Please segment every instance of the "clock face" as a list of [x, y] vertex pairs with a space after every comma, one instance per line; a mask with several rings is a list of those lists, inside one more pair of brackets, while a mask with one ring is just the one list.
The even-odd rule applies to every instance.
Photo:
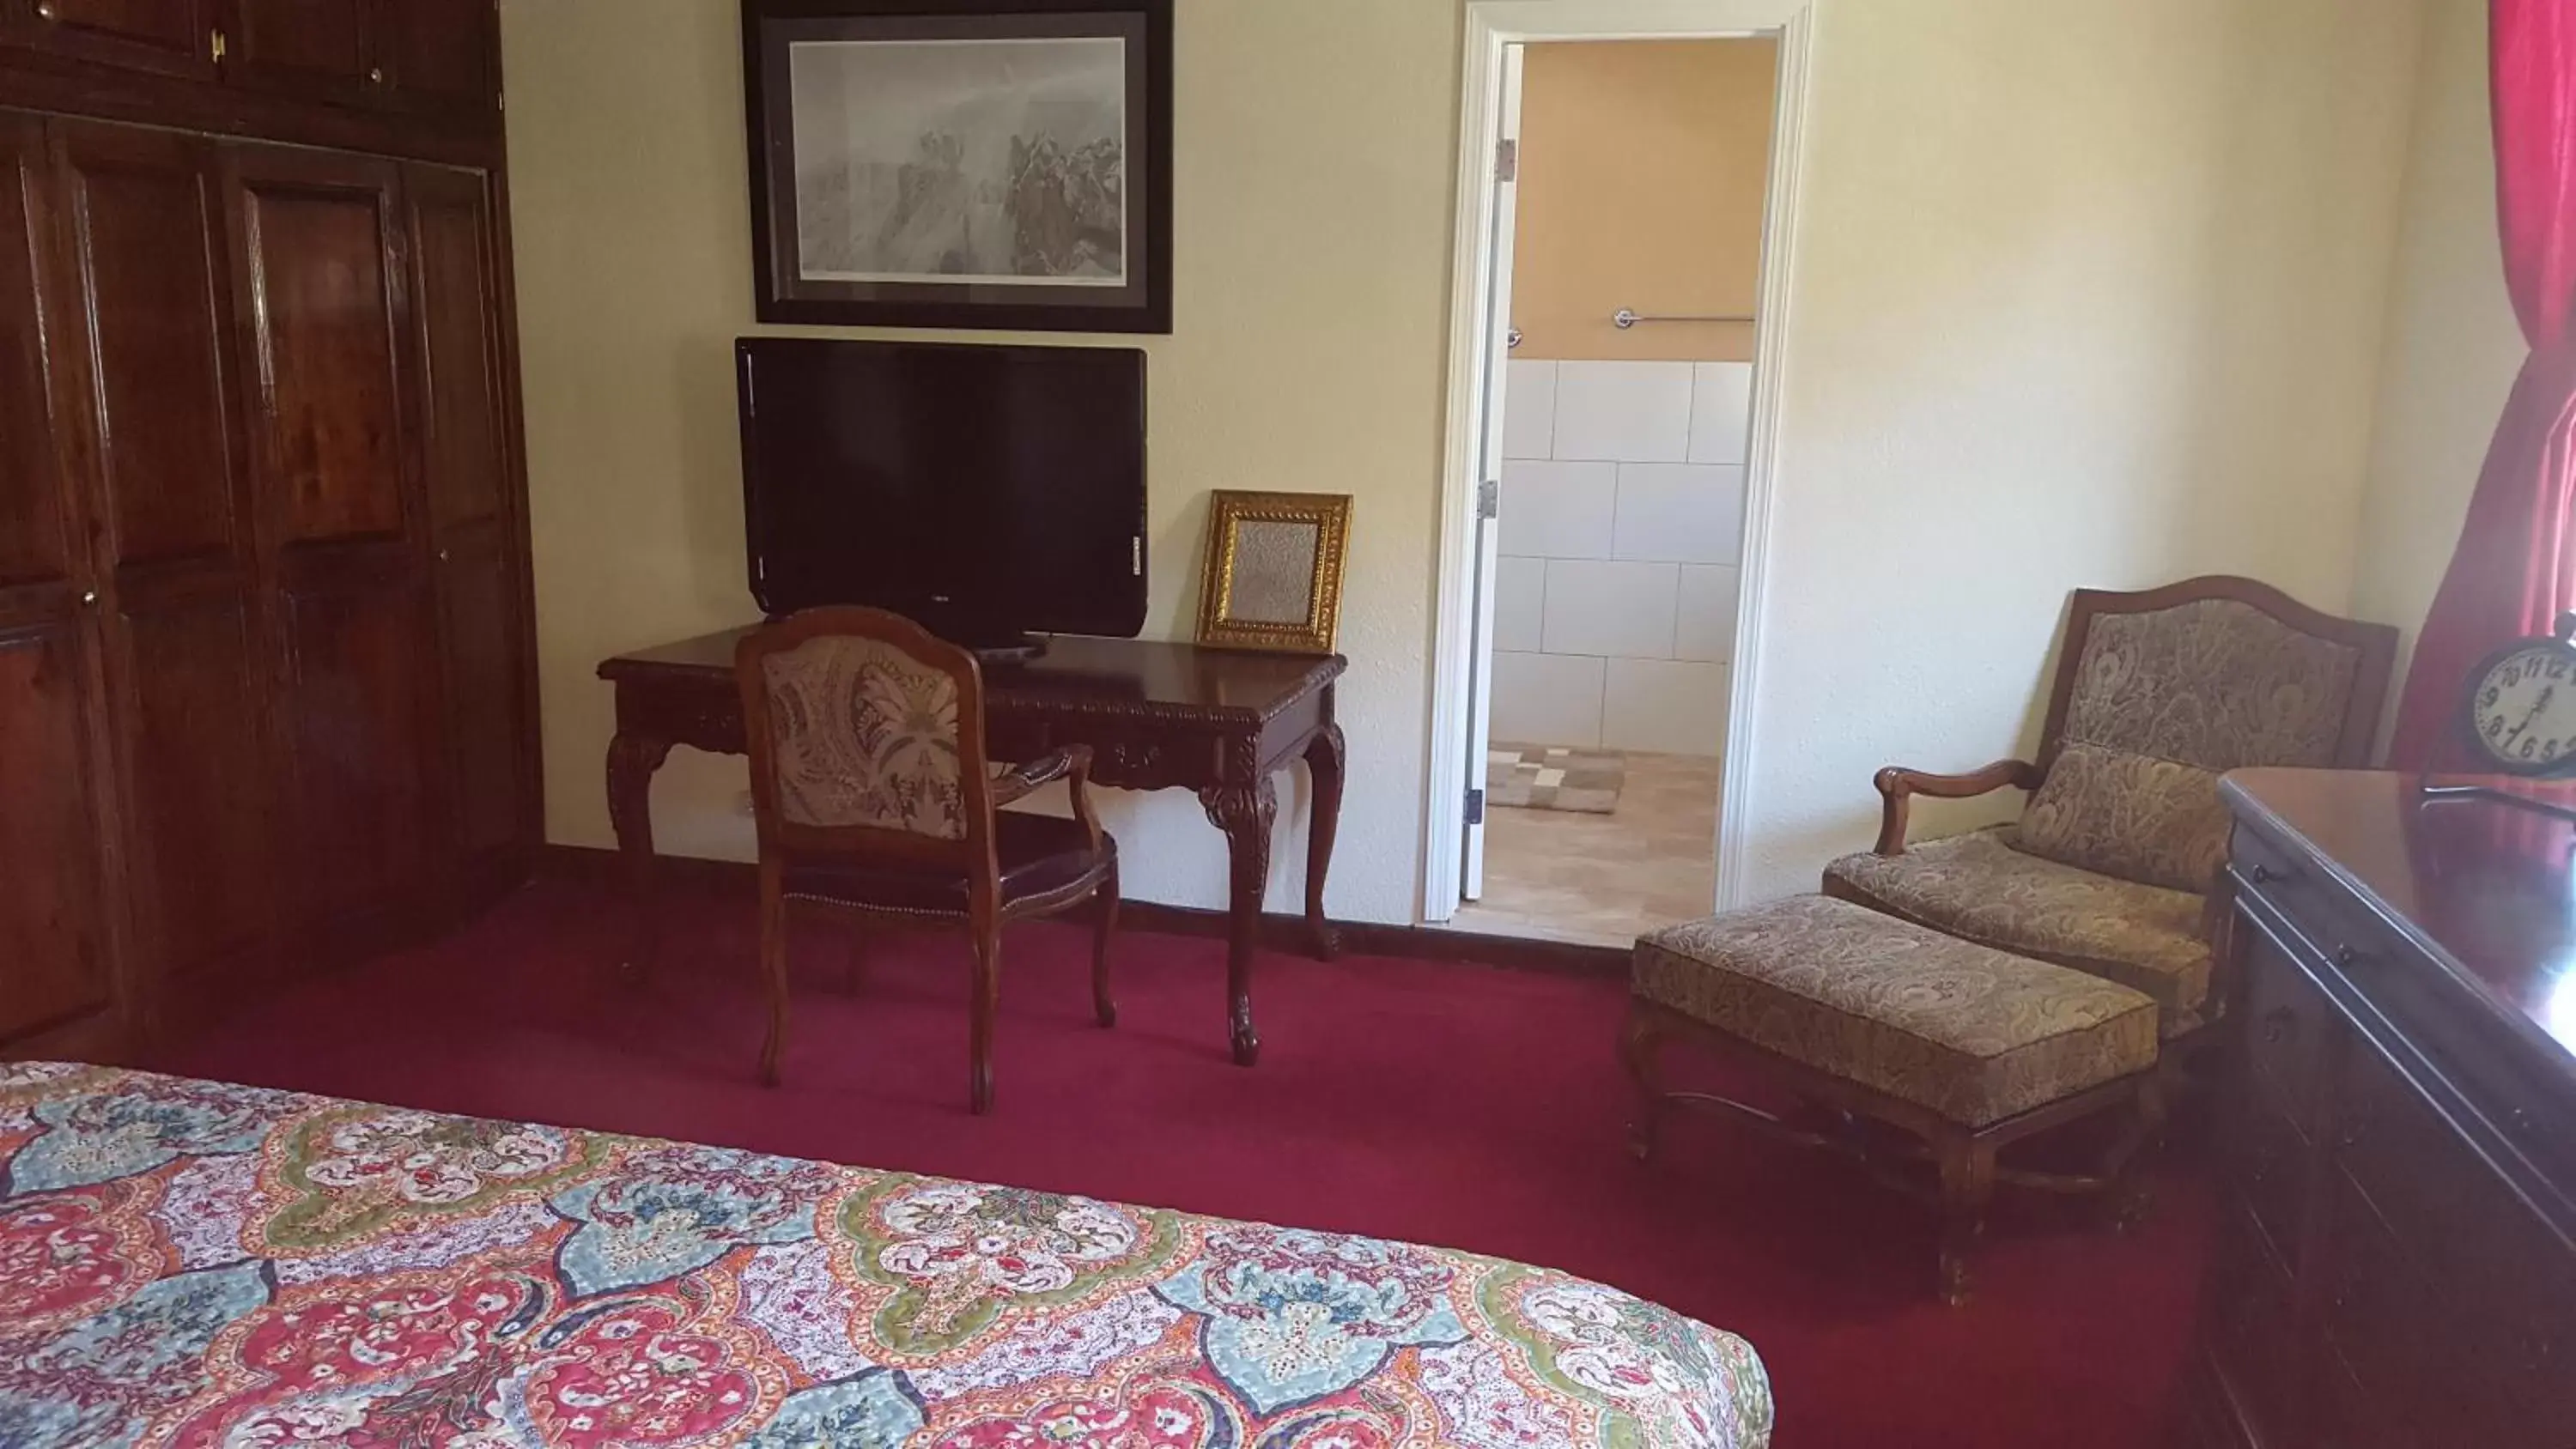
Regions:
[[2540, 774], [2576, 765], [2576, 649], [2558, 642], [2535, 642], [2500, 655], [2488, 665], [2473, 688], [2470, 722], [2477, 745], [2496, 767], [2518, 774]]

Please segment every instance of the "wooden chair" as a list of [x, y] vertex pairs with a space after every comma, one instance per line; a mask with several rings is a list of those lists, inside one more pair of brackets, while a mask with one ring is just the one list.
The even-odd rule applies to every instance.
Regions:
[[[2212, 575], [2141, 592], [2076, 591], [2035, 761], [2005, 760], [1956, 776], [1889, 766], [1875, 776], [1884, 814], [1874, 850], [1837, 860], [1825, 869], [1824, 892], [1986, 946], [2084, 971], [2135, 988], [2158, 1001], [2167, 1042], [2193, 1038], [2225, 1009], [2226, 989], [2213, 981], [2229, 818], [2215, 791], [2220, 773], [2256, 765], [2358, 768], [2368, 764], [2391, 670], [2396, 630], [2321, 613], [2256, 580]], [[1922, 842], [1908, 842], [1911, 798], [1973, 799], [2008, 787], [2031, 792], [2020, 823]]]
[[[895, 614], [856, 607], [803, 611], [745, 636], [736, 652], [759, 846], [760, 950], [771, 1018], [760, 1066], [764, 1083], [778, 1083], [788, 1021], [787, 910], [790, 903], [819, 908], [853, 926], [963, 923], [972, 935], [975, 961], [970, 1002], [971, 1107], [979, 1115], [990, 1108], [1001, 927], [1096, 900], [1092, 982], [1099, 1024], [1115, 1025], [1107, 962], [1120, 897], [1115, 842], [1100, 827], [1086, 792], [1091, 752], [1078, 744], [997, 775], [986, 762], [982, 679], [974, 656]], [[1073, 819], [998, 810], [1058, 778], [1069, 781]]]

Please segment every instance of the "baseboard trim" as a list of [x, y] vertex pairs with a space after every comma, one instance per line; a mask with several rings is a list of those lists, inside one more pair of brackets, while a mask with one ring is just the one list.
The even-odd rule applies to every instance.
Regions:
[[[1631, 954], [1622, 948], [1493, 935], [1422, 926], [1336, 921], [1333, 926], [1345, 954], [1453, 962], [1509, 970], [1583, 976], [1625, 976]], [[1228, 929], [1226, 912], [1128, 899], [1121, 904], [1121, 927], [1187, 937], [1223, 939]], [[618, 882], [618, 853], [606, 848], [548, 844], [541, 853], [538, 875], [613, 888]], [[665, 856], [657, 858], [656, 871], [663, 879], [748, 890], [755, 868], [746, 862]], [[1303, 916], [1272, 912], [1262, 916], [1260, 940], [1265, 949], [1304, 955], [1310, 944]]]

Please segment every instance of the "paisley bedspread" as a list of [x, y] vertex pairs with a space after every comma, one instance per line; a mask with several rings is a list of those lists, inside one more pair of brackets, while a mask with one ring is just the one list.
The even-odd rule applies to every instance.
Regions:
[[941, 1446], [945, 1449], [1305, 1449], [1762, 1446], [1773, 1418], [1766, 1376], [1746, 1343], [1655, 1305], [1566, 1275], [1459, 1252], [635, 1137], [441, 1115], [100, 1067], [0, 1063], [0, 1446], [557, 1445]]

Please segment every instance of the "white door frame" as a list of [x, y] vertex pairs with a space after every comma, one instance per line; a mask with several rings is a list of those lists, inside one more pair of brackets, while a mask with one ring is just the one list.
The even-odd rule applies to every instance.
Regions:
[[1714, 906], [1738, 905], [1744, 889], [1744, 811], [1756, 755], [1754, 723], [1770, 549], [1779, 416], [1783, 387], [1816, 10], [1825, 0], [1470, 0], [1466, 13], [1437, 592], [1423, 911], [1425, 921], [1445, 922], [1459, 909], [1474, 625], [1472, 605], [1478, 451], [1487, 425], [1484, 368], [1492, 346], [1486, 297], [1495, 264], [1492, 243], [1497, 190], [1493, 162], [1505, 46], [1548, 41], [1723, 38], [1768, 34], [1780, 40], [1777, 98], [1761, 267], [1738, 616], [1719, 802]]

